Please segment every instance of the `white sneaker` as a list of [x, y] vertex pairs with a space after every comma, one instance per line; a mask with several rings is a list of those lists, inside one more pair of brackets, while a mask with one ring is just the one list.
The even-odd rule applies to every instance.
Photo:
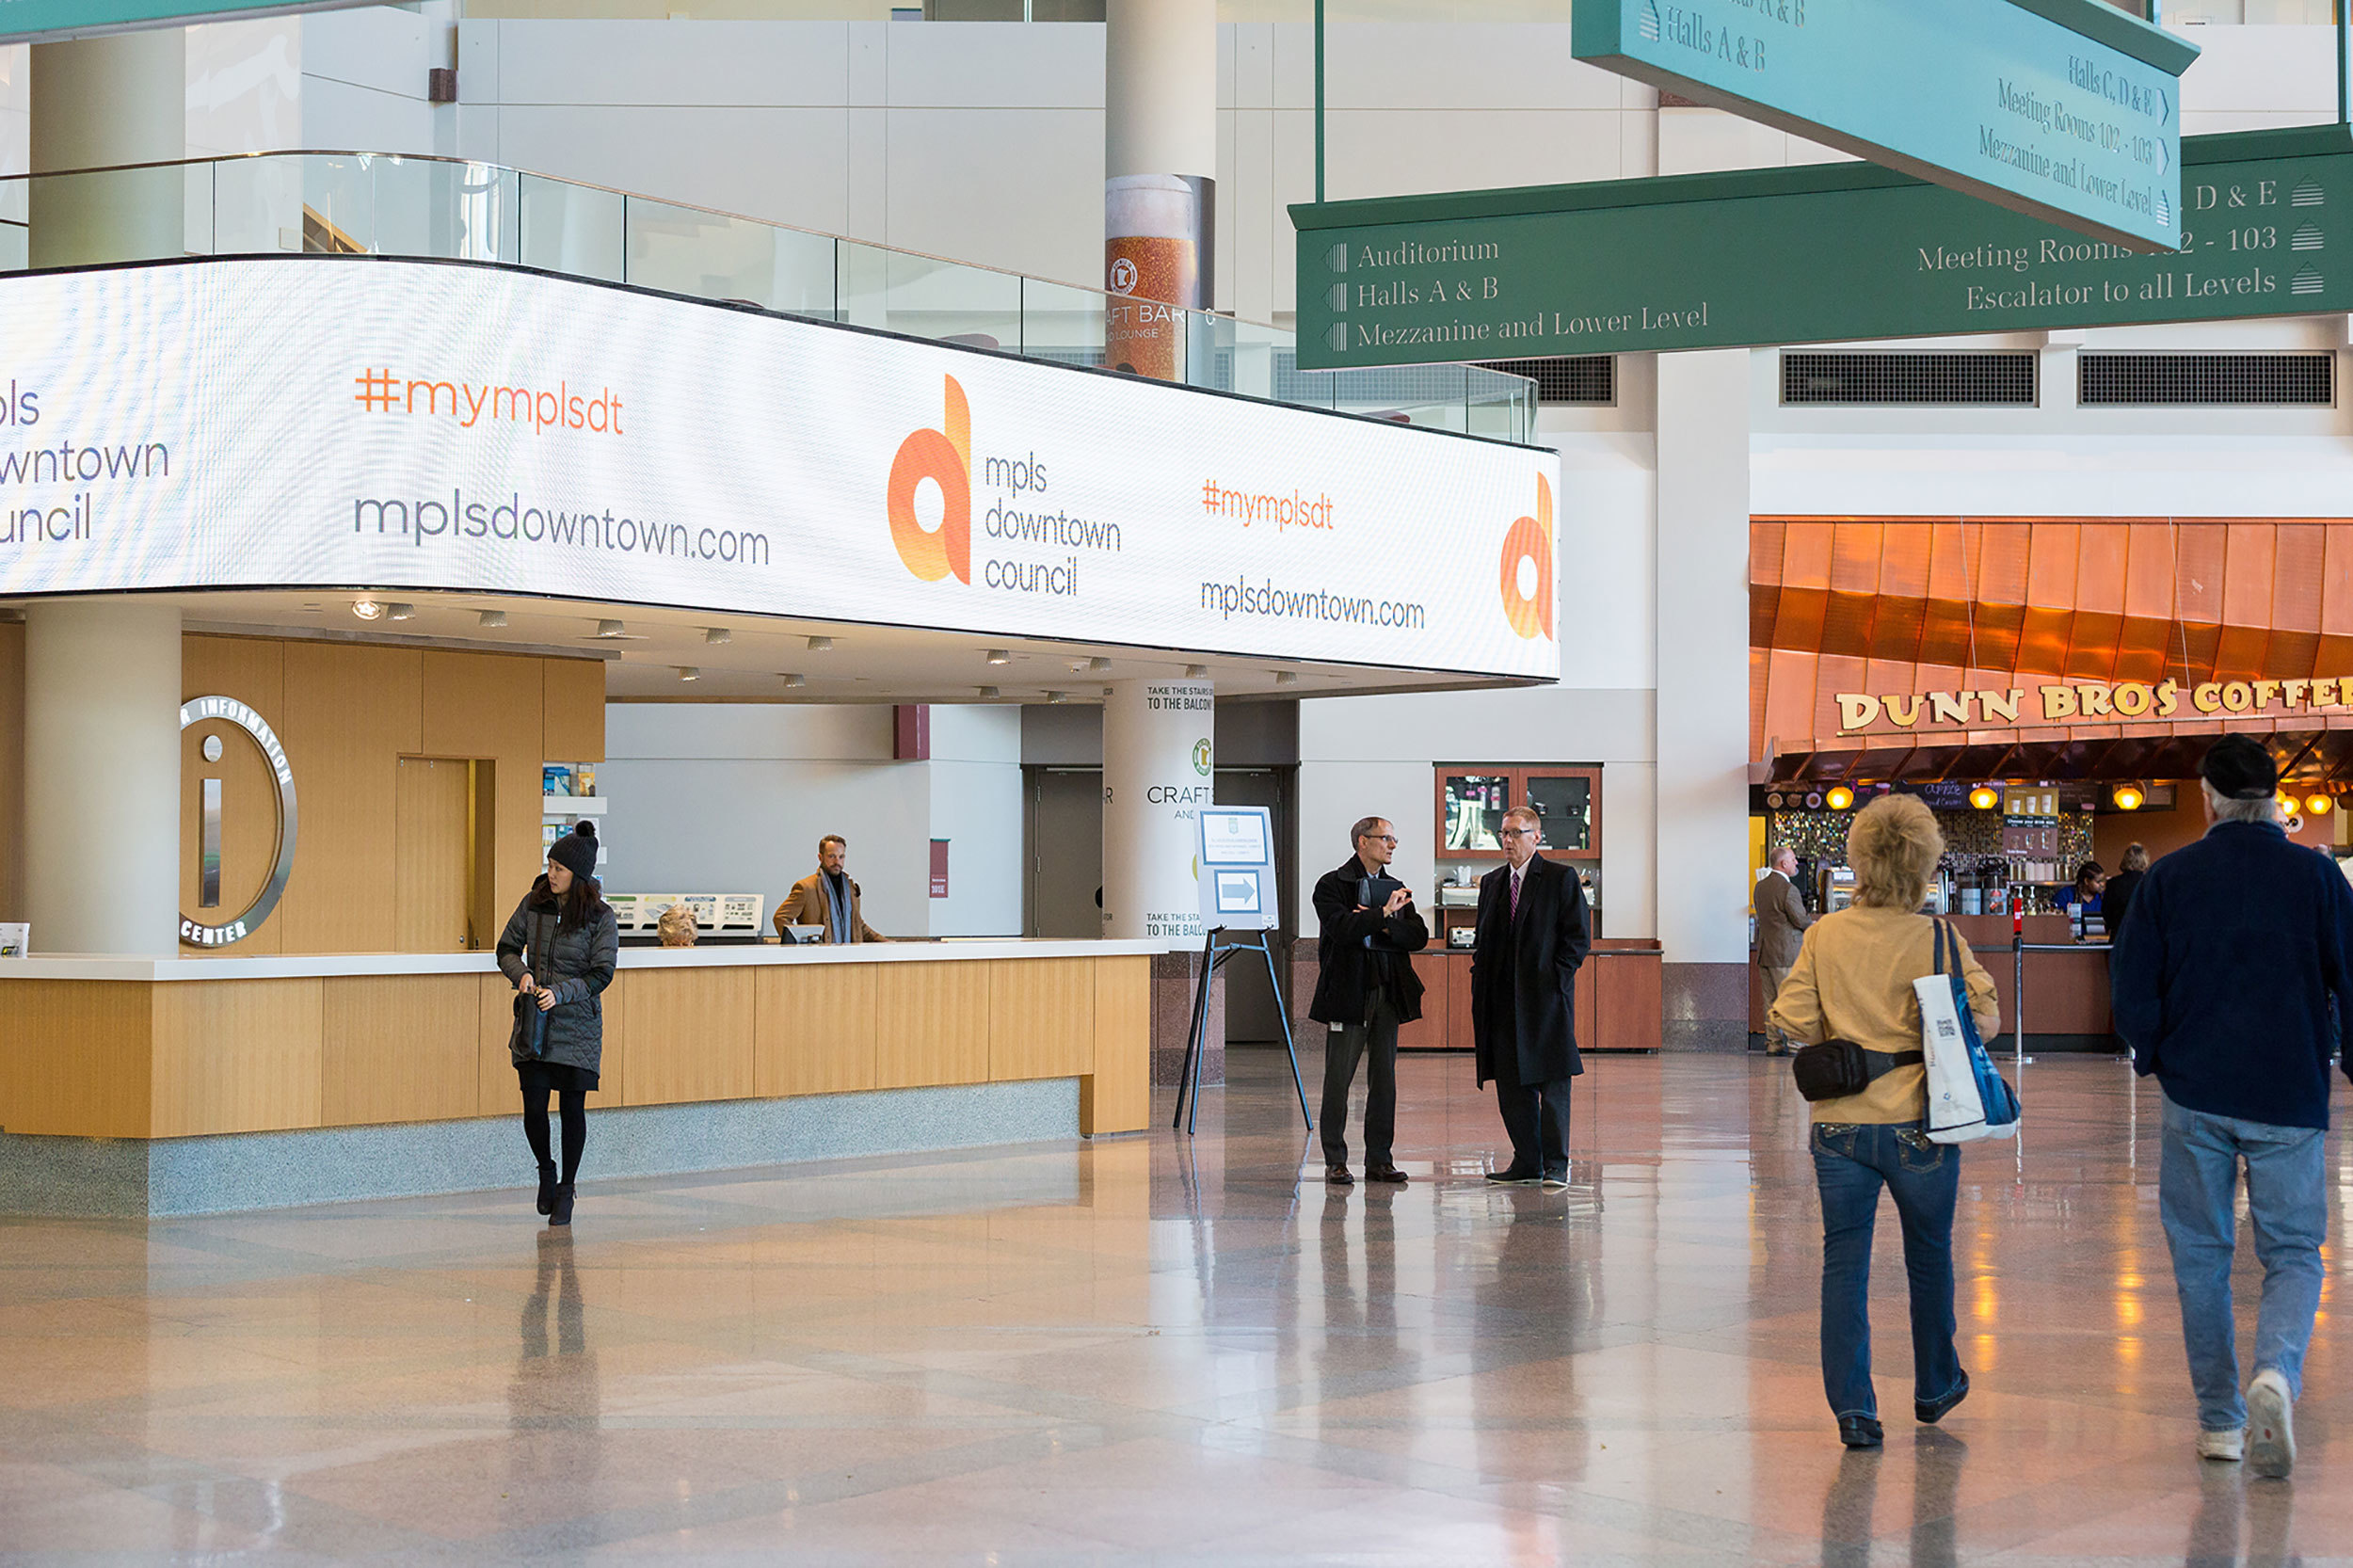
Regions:
[[2293, 1400], [2283, 1375], [2274, 1368], [2259, 1371], [2249, 1387], [2248, 1461], [2256, 1474], [2270, 1478], [2285, 1478], [2291, 1473], [2297, 1452], [2293, 1431]]
[[2225, 1430], [2201, 1430], [2197, 1443], [2197, 1450], [2201, 1460], [2235, 1463], [2243, 1459], [2243, 1432], [2238, 1429]]

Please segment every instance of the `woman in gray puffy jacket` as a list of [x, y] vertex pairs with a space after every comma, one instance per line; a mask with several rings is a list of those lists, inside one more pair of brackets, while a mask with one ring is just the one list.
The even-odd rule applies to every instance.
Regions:
[[[601, 993], [613, 979], [617, 958], [617, 924], [594, 873], [598, 846], [593, 822], [584, 821], [549, 849], [546, 870], [519, 904], [497, 945], [498, 964], [517, 988], [510, 1054], [520, 1076], [525, 1136], [539, 1166], [538, 1209], [553, 1226], [569, 1225], [574, 1202], [574, 1185], [585, 1141], [584, 1094], [598, 1088], [601, 1050]], [[548, 1104], [551, 1091], [560, 1097], [562, 1128], [561, 1176], [551, 1153]]]

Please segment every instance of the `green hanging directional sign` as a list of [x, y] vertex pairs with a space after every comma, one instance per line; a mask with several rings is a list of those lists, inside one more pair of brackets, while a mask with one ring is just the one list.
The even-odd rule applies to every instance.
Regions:
[[1296, 206], [1298, 366], [1306, 369], [1831, 342], [2353, 312], [2353, 129], [2330, 125], [2185, 138], [2183, 252], [2141, 254], [1869, 165], [1849, 164]]
[[1572, 10], [1572, 51], [1577, 58], [2002, 205], [2136, 249], [2176, 248], [2180, 230], [2179, 78], [2200, 53], [2197, 46], [2094, 0], [1581, 0]]
[[353, 8], [377, 0], [0, 0], [0, 46], [29, 41], [52, 41], [81, 37], [287, 13]]

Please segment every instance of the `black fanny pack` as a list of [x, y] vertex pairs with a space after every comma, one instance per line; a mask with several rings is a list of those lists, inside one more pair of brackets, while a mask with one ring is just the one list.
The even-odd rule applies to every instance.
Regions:
[[1891, 1053], [1870, 1051], [1851, 1041], [1835, 1039], [1800, 1048], [1791, 1059], [1798, 1092], [1809, 1102], [1848, 1096], [1864, 1092], [1874, 1080], [1899, 1066], [1925, 1064], [1925, 1052], [1918, 1050]]

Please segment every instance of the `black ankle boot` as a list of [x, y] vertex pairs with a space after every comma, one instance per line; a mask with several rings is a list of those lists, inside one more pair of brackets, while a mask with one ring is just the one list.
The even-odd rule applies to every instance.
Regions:
[[574, 1205], [574, 1184], [566, 1182], [552, 1188], [552, 1201], [549, 1223], [552, 1227], [569, 1226]]
[[544, 1217], [552, 1212], [554, 1195], [557, 1188], [557, 1167], [552, 1162], [544, 1162], [539, 1165], [539, 1179], [536, 1199], [536, 1211]]
[[1849, 1449], [1880, 1448], [1884, 1440], [1881, 1424], [1875, 1417], [1858, 1415], [1846, 1415], [1838, 1417], [1841, 1441]]

